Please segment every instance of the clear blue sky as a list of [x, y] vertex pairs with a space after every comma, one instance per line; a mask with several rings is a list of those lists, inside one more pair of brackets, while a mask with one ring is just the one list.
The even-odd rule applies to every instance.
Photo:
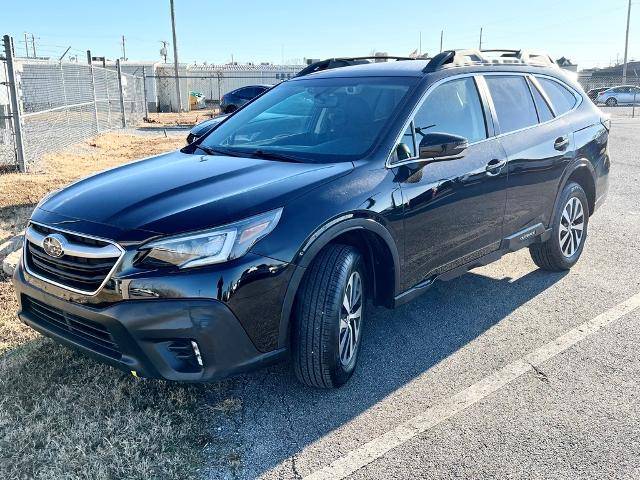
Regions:
[[[175, 0], [180, 62], [229, 62], [232, 55], [238, 62], [289, 61], [296, 59], [369, 54], [374, 50], [405, 56], [416, 49], [421, 31], [423, 52], [438, 53], [440, 32], [444, 30], [444, 48], [477, 48], [480, 26], [484, 27], [484, 47], [489, 48], [533, 48], [546, 50], [555, 57], [566, 56], [578, 63], [580, 68], [608, 65], [623, 56], [627, 0], [586, 1], [582, 0], [533, 0], [521, 2], [503, 0], [457, 1], [404, 0], [399, 1], [309, 0]], [[23, 32], [33, 32], [36, 37], [36, 47], [38, 55], [59, 56], [71, 44], [71, 53], [84, 58], [86, 49], [113, 59], [121, 56], [120, 37], [125, 34], [127, 57], [132, 60], [159, 60], [160, 39], [171, 42], [169, 0], [116, 0], [102, 1], [0, 0], [0, 33], [14, 35], [18, 52], [24, 54]], [[633, 0], [630, 40], [630, 58], [640, 59], [640, 0]]]

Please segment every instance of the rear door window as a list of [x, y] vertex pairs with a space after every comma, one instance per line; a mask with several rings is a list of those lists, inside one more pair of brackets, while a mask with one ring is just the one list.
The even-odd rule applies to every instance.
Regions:
[[536, 77], [549, 98], [556, 113], [556, 115], [560, 115], [572, 109], [576, 105], [577, 100], [574, 94], [567, 88], [562, 85], [558, 82], [544, 77]]
[[523, 76], [486, 75], [485, 77], [495, 108], [501, 133], [507, 133], [534, 125], [538, 124], [538, 119], [533, 99], [526, 80]]

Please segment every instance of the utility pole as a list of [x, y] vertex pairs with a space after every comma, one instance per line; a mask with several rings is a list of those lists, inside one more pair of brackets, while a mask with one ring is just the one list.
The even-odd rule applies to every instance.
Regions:
[[442, 30], [441, 29], [440, 44], [440, 54], [443, 50], [443, 35], [444, 31]]
[[626, 84], [627, 78], [628, 56], [629, 29], [630, 25], [631, 4], [631, 0], [628, 0], [628, 8], [626, 28], [625, 47], [624, 55], [623, 74], [622, 84]]
[[24, 40], [26, 53], [26, 57], [29, 58], [29, 52], [28, 41], [27, 34], [28, 33], [24, 32]]
[[419, 43], [418, 56], [421, 56], [422, 52], [422, 39], [421, 30], [419, 33]]
[[160, 42], [162, 45], [160, 52], [161, 58], [162, 56], [165, 64], [167, 61], [167, 57], [168, 49], [167, 51], [168, 42], [166, 41], [160, 41]]
[[479, 49], [481, 52], [482, 48], [482, 43], [483, 29], [481, 26], [480, 30], [479, 41]]
[[174, 56], [174, 69], [176, 89], [177, 98], [178, 106], [178, 112], [182, 112], [182, 107], [180, 87], [179, 81], [178, 70], [178, 54], [177, 39], [176, 34], [175, 21], [174, 0], [170, 0], [171, 19], [172, 25], [173, 44]]
[[122, 60], [125, 61], [127, 60], [126, 54], [125, 37], [123, 34], [121, 39], [122, 43]]
[[35, 58], [37, 58], [36, 50], [35, 45], [35, 38], [33, 34], [31, 34], [32, 50], [34, 59]]

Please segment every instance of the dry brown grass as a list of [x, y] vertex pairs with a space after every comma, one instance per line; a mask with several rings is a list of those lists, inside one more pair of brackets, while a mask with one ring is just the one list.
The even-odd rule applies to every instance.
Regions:
[[146, 126], [155, 127], [159, 126], [194, 125], [220, 113], [218, 108], [212, 108], [179, 113], [150, 113], [146, 124], [141, 126]]
[[[224, 388], [220, 384], [188, 386], [159, 381], [137, 380], [125, 373], [98, 363], [82, 354], [45, 339], [16, 319], [17, 303], [10, 280], [0, 273], [0, 479], [70, 479], [157, 478], [173, 480], [196, 477], [205, 460], [203, 452], [206, 444], [216, 445], [225, 460], [225, 438], [211, 438], [208, 425], [238, 408], [238, 400], [226, 398]], [[26, 174], [6, 174], [0, 176], [0, 229], [0, 236], [22, 228], [35, 204], [48, 192], [89, 174], [139, 158], [178, 148], [184, 144], [183, 138], [171, 138], [114, 134], [106, 134], [68, 151], [50, 155], [44, 160], [42, 172]]]
[[0, 359], [0, 479], [112, 479], [116, 478], [157, 479], [175, 479], [194, 478], [204, 462], [202, 452], [206, 445], [220, 440], [209, 436], [208, 424], [210, 411], [206, 406], [206, 399], [217, 385], [181, 385], [149, 380], [138, 380], [114, 369], [95, 362], [84, 355], [45, 339], [37, 339]]
[[183, 137], [174, 137], [131, 135], [115, 133], [107, 133], [62, 152], [45, 155], [38, 171], [26, 174], [11, 173], [0, 175], [0, 208], [24, 204], [35, 204], [49, 191], [58, 188], [87, 175], [137, 159], [180, 148], [186, 144]]
[[14, 290], [10, 282], [0, 274], [0, 356], [7, 351], [25, 343], [39, 336], [35, 331], [18, 321], [16, 315], [17, 307], [17, 303]]

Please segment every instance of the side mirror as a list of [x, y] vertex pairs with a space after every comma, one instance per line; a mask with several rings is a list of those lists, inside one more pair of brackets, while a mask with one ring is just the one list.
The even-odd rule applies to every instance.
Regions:
[[419, 144], [419, 158], [422, 159], [436, 161], [444, 161], [462, 157], [464, 152], [468, 146], [468, 142], [466, 138], [456, 135], [443, 133], [433, 132], [424, 135]]

